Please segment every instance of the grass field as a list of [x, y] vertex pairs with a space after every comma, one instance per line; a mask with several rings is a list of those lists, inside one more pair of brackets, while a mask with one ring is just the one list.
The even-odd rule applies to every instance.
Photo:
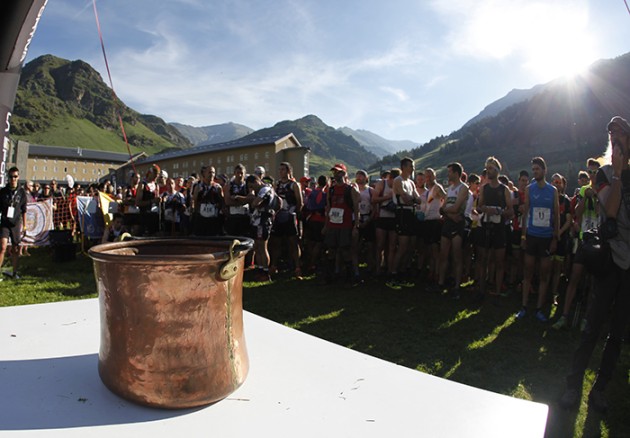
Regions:
[[[444, 296], [425, 293], [420, 286], [393, 291], [373, 280], [355, 289], [337, 285], [323, 287], [312, 277], [299, 281], [281, 277], [268, 284], [245, 282], [244, 305], [246, 310], [329, 341], [417, 370], [495, 392], [548, 404], [550, 408], [547, 430], [547, 437], [625, 437], [630, 435], [630, 386], [629, 378], [630, 358], [626, 348], [622, 354], [617, 371], [607, 393], [611, 408], [606, 416], [588, 410], [586, 400], [595, 373], [587, 371], [582, 404], [577, 412], [563, 411], [556, 406], [579, 334], [576, 330], [556, 332], [547, 324], [542, 324], [529, 317], [522, 321], [516, 321], [513, 316], [519, 305], [519, 298], [515, 296], [504, 297], [480, 306], [473, 304], [470, 294], [464, 293], [461, 300], [455, 302]], [[49, 248], [31, 249], [32, 256], [21, 258], [22, 281], [14, 281], [6, 277], [0, 285], [0, 306], [4, 306], [96, 297], [90, 258], [80, 255], [71, 262], [54, 263]], [[601, 354], [601, 344], [595, 352], [592, 366], [596, 368]]]

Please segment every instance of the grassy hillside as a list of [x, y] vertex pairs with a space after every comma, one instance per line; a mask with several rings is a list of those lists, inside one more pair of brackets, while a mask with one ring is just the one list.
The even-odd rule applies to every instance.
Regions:
[[[65, 117], [61, 117], [53, 120], [48, 128], [26, 135], [14, 135], [15, 139], [22, 139], [33, 144], [58, 145], [69, 147], [77, 147], [116, 152], [127, 152], [127, 148], [119, 133], [104, 130], [98, 127], [88, 120]], [[152, 140], [157, 144], [154, 146], [148, 145], [144, 147], [131, 146], [132, 154], [144, 151], [149, 154], [156, 153], [168, 147], [173, 147], [169, 143], [142, 125], [134, 126], [124, 126], [131, 143], [133, 139], [141, 136]]]

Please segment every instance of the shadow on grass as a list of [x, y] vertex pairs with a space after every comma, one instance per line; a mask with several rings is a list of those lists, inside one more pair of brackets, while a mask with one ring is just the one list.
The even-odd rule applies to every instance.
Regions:
[[[393, 290], [373, 281], [352, 289], [341, 284], [321, 285], [314, 279], [299, 281], [280, 278], [273, 283], [244, 289], [244, 305], [246, 310], [335, 343], [414, 369], [487, 390], [548, 404], [550, 408], [547, 429], [547, 437], [598, 436], [606, 428], [614, 436], [630, 429], [630, 420], [625, 413], [630, 404], [627, 400], [628, 380], [623, 386], [625, 391], [611, 392], [610, 403], [619, 402], [619, 406], [608, 414], [607, 420], [598, 419], [588, 412], [585, 403], [577, 413], [558, 409], [557, 401], [562, 392], [573, 353], [579, 340], [578, 331], [555, 331], [547, 324], [536, 321], [531, 314], [521, 321], [515, 320], [514, 315], [520, 304], [520, 296], [489, 299], [481, 306], [474, 304], [470, 293], [463, 291], [461, 300], [454, 301], [445, 296], [427, 294], [420, 285], [413, 288]], [[627, 373], [630, 357], [626, 352], [620, 360], [620, 368]], [[601, 356], [601, 346], [593, 353], [597, 361]], [[621, 376], [616, 382], [624, 383]]]

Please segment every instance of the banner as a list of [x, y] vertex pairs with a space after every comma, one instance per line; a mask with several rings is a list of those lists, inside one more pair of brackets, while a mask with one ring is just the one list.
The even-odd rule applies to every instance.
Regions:
[[78, 221], [84, 236], [91, 239], [101, 239], [104, 232], [104, 225], [103, 214], [99, 206], [98, 197], [78, 196], [77, 201]]
[[49, 245], [49, 231], [53, 230], [53, 203], [52, 198], [42, 201], [27, 203], [26, 221], [25, 225], [26, 233], [22, 241], [26, 246], [44, 246]]

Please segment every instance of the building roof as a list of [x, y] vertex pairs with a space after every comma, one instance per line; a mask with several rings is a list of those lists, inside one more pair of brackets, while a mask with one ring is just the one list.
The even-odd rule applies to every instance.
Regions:
[[[34, 156], [32, 155], [51, 157], [61, 158], [80, 159], [105, 162], [125, 163], [130, 160], [130, 154], [80, 148], [73, 148], [57, 146], [37, 145], [31, 144], [29, 147], [29, 156]], [[145, 153], [141, 152], [142, 153], [134, 155], [134, 157]]]
[[201, 153], [227, 150], [269, 144], [277, 143], [286, 139], [292, 137], [299, 148], [303, 147], [292, 133], [248, 139], [239, 139], [228, 142], [205, 145], [201, 145], [191, 148], [183, 150], [178, 150], [159, 153], [138, 161], [142, 163], [152, 163], [162, 160], [197, 155]]

